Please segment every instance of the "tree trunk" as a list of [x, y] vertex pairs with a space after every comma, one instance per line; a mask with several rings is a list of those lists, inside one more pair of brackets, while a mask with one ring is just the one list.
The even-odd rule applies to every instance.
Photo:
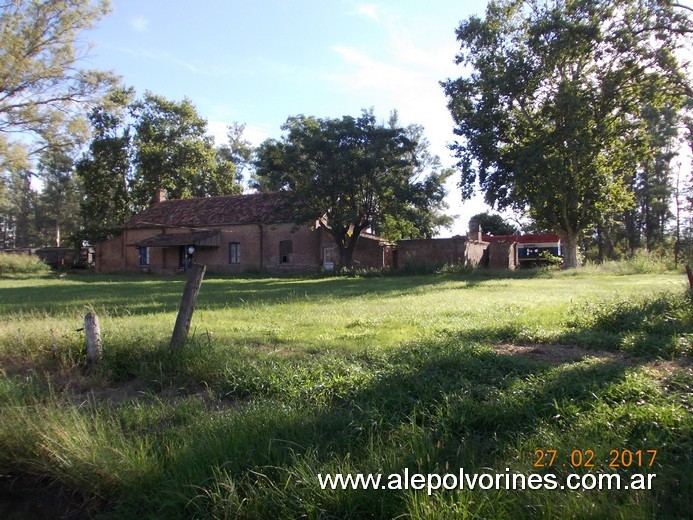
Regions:
[[335, 241], [339, 252], [340, 260], [340, 268], [351, 268], [353, 265], [353, 256], [358, 239], [362, 228], [358, 227], [353, 230], [352, 235], [348, 235], [345, 229], [343, 236], [338, 233], [338, 231], [328, 228], [327, 228]]
[[340, 260], [342, 268], [351, 268], [353, 264], [353, 249], [348, 247], [344, 248], [345, 247], [340, 247], [340, 254], [341, 258]]
[[562, 242], [563, 262], [562, 268], [567, 269], [578, 268], [578, 233], [573, 231], [569, 232], [561, 229], [558, 233]]

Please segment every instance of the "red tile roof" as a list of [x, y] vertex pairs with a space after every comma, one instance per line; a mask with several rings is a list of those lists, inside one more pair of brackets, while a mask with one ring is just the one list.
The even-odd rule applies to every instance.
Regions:
[[507, 235], [482, 235], [482, 242], [506, 242], [529, 243], [537, 243], [558, 242], [560, 239], [558, 234], [545, 233], [543, 234]]
[[217, 225], [254, 223], [293, 223], [291, 208], [287, 202], [287, 197], [281, 193], [259, 194], [236, 195], [168, 200], [156, 203], [135, 216], [124, 224], [124, 228], [141, 228], [165, 226], [178, 227], [201, 227]]
[[[135, 244], [138, 247], [166, 247], [184, 245], [204, 245], [204, 242], [219, 236], [219, 231], [205, 231], [194, 233], [176, 233], [160, 234], [140, 241]], [[218, 246], [218, 237], [215, 246]]]

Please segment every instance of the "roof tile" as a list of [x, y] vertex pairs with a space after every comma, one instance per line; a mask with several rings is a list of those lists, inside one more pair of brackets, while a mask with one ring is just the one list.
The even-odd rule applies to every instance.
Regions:
[[256, 223], [283, 223], [293, 222], [291, 207], [287, 202], [287, 197], [281, 193], [236, 195], [168, 200], [156, 203], [138, 214], [124, 224], [124, 228], [142, 228], [158, 226], [185, 227], [202, 227], [216, 225]]

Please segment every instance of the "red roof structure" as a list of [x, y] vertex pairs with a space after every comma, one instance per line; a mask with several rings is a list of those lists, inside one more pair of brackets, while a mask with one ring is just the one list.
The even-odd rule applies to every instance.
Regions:
[[291, 207], [288, 203], [288, 198], [283, 193], [259, 193], [253, 194], [166, 200], [158, 202], [136, 215], [124, 224], [124, 228], [145, 228], [161, 226], [168, 227], [201, 227], [234, 224], [273, 223], [289, 223], [294, 222]]
[[509, 235], [482, 235], [482, 242], [513, 242], [525, 244], [528, 243], [543, 243], [558, 242], [560, 239], [559, 234], [546, 233], [542, 234]]

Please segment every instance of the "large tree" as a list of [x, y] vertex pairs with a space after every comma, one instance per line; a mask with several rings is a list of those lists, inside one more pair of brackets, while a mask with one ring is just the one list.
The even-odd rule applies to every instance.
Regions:
[[142, 101], [133, 104], [134, 128], [134, 160], [135, 170], [132, 185], [132, 200], [136, 209], [141, 209], [151, 204], [157, 189], [164, 189], [169, 198], [178, 198], [239, 193], [239, 188], [235, 180], [235, 167], [232, 161], [218, 161], [212, 138], [206, 134], [208, 121], [199, 115], [191, 101], [187, 98], [180, 102], [172, 101], [147, 92]]
[[229, 147], [214, 148], [212, 137], [206, 135], [207, 121], [199, 115], [190, 100], [172, 101], [148, 92], [141, 100], [134, 100], [134, 89], [121, 87], [113, 89], [90, 114], [93, 136], [86, 154], [77, 164], [77, 172], [84, 188], [85, 195], [81, 208], [85, 238], [96, 242], [117, 234], [120, 225], [134, 212], [151, 205], [157, 190], [164, 189], [169, 198], [180, 198], [241, 193], [241, 186], [237, 179], [235, 157]]
[[62, 150], [47, 150], [42, 156], [39, 165], [39, 175], [43, 182], [43, 188], [38, 198], [40, 213], [43, 221], [40, 226], [43, 243], [59, 247], [63, 244], [66, 237], [73, 238], [80, 229], [80, 202], [82, 191], [78, 178], [74, 174], [74, 161], [71, 155]]
[[478, 181], [488, 203], [499, 208], [513, 207], [528, 211], [539, 226], [557, 230], [564, 242], [564, 266], [576, 267], [579, 233], [603, 220], [603, 216], [626, 208], [633, 203], [628, 181], [647, 153], [647, 128], [641, 108], [647, 104], [655, 108], [680, 105], [683, 93], [690, 91], [675, 52], [691, 25], [684, 11], [669, 1], [635, 0], [499, 0], [489, 2], [484, 20], [474, 16], [461, 24], [456, 34], [462, 47], [457, 62], [470, 68], [469, 75], [443, 83], [460, 140], [453, 145], [462, 174], [461, 185], [465, 197], [471, 196]]
[[81, 69], [80, 64], [89, 49], [79, 41], [80, 34], [108, 12], [109, 2], [104, 0], [7, 0], [0, 3], [0, 166], [9, 167], [9, 163], [15, 163], [43, 150], [47, 145], [47, 135], [52, 134], [50, 146], [55, 147], [55, 137], [70, 137], [66, 127], [79, 116], [84, 102], [94, 99], [112, 80], [111, 74]]
[[520, 232], [519, 228], [505, 219], [500, 215], [487, 212], [483, 212], [474, 215], [470, 218], [468, 227], [471, 236], [476, 236], [480, 226], [483, 234], [498, 235], [514, 235]]
[[[292, 200], [297, 222], [316, 221], [332, 235], [340, 253], [340, 265], [350, 268], [354, 251], [362, 231], [386, 222], [388, 217], [400, 221], [410, 219], [417, 211], [430, 212], [440, 207], [445, 194], [443, 183], [448, 173], [440, 170], [437, 163], [424, 155], [425, 150], [415, 138], [420, 132], [397, 125], [394, 117], [388, 125], [379, 124], [372, 112], [364, 111], [359, 118], [347, 116], [336, 119], [321, 119], [303, 116], [290, 117], [282, 128], [287, 134], [280, 140], [266, 140], [257, 151], [256, 174], [261, 189], [286, 191]], [[421, 170], [424, 163], [432, 167], [426, 171]]]
[[132, 213], [131, 200], [129, 184], [131, 180], [131, 129], [127, 119], [134, 92], [128, 88], [115, 89], [97, 106], [93, 109], [89, 117], [93, 130], [93, 137], [85, 154], [76, 164], [76, 171], [85, 193], [80, 208], [83, 237], [93, 242], [99, 241], [116, 235], [119, 228]]

